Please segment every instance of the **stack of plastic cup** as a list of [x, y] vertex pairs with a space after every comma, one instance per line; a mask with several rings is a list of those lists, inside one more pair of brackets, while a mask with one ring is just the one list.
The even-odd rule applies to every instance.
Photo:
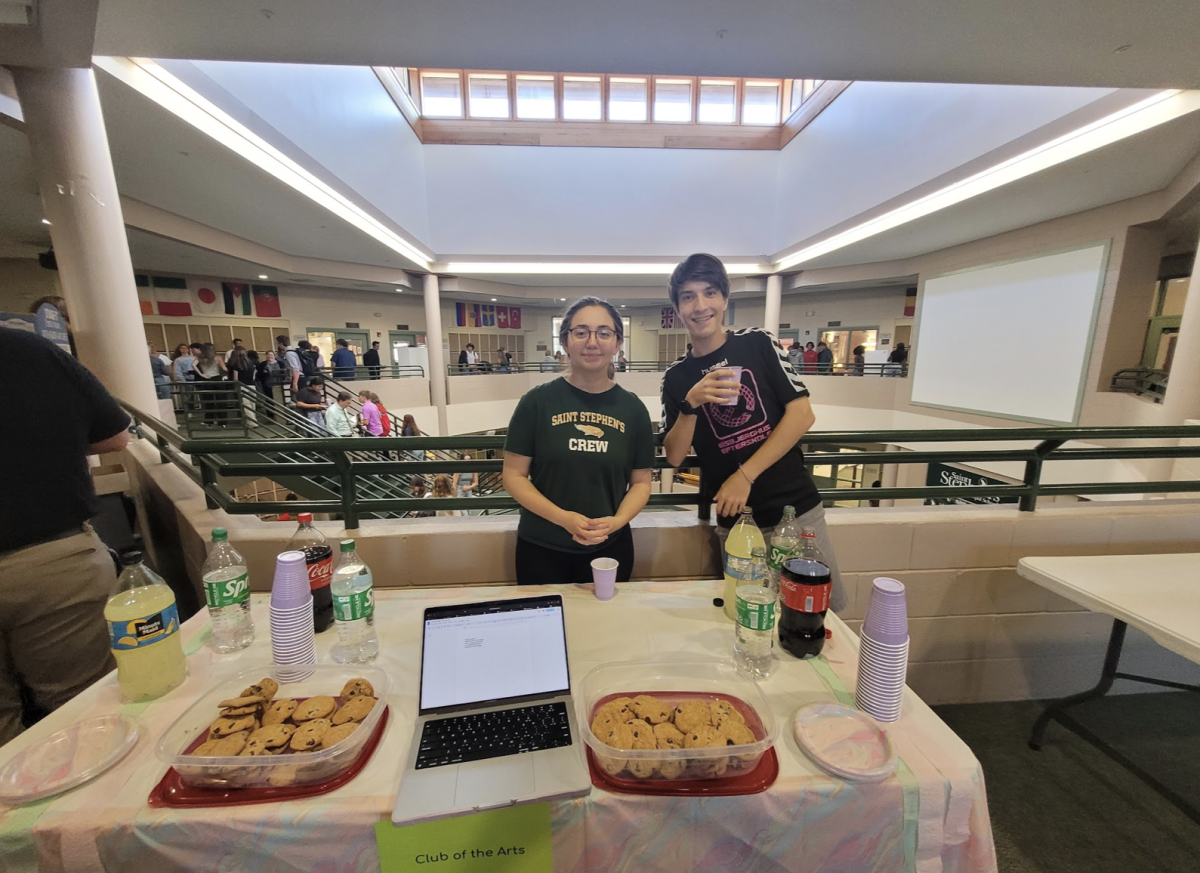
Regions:
[[861, 639], [855, 702], [857, 707], [881, 722], [895, 722], [900, 716], [908, 662], [909, 642], [904, 584], [894, 579], [882, 577], [874, 580], [870, 598], [860, 633]]
[[[272, 590], [270, 623], [273, 658], [276, 665], [316, 665], [313, 602], [304, 553], [299, 551], [288, 551], [278, 555]], [[280, 675], [289, 681], [296, 681], [309, 675], [305, 670], [281, 671]]]

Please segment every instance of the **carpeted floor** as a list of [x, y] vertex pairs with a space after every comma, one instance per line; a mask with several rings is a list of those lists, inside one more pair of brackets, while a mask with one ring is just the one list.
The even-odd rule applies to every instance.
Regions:
[[[935, 710], [974, 751], [984, 770], [1000, 873], [1198, 873], [1200, 869], [1200, 826], [1134, 776], [1074, 734], [1054, 723], [1049, 726], [1041, 752], [1027, 747], [1030, 729], [1043, 708], [1041, 702], [1026, 702], [940, 706]], [[1200, 693], [1155, 693], [1107, 697], [1074, 709], [1075, 716], [1089, 728], [1188, 799], [1200, 811]]]

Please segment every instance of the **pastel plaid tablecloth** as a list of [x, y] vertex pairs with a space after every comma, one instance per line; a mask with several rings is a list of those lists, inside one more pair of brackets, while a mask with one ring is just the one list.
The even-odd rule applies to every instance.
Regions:
[[[378, 591], [376, 615], [382, 655], [377, 663], [393, 678], [390, 724], [365, 772], [335, 792], [309, 800], [211, 809], [150, 809], [146, 798], [167, 769], [153, 754], [161, 733], [207, 688], [212, 678], [247, 670], [270, 661], [266, 596], [256, 595], [252, 605], [259, 636], [249, 650], [219, 657], [202, 644], [210, 629], [203, 615], [183, 626], [190, 675], [182, 686], [148, 705], [122, 706], [114, 673], [0, 751], [0, 763], [37, 740], [83, 717], [123, 711], [138, 717], [141, 736], [132, 754], [99, 779], [61, 796], [12, 810], [0, 810], [0, 870], [52, 873], [207, 871], [269, 873], [366, 873], [379, 870], [373, 825], [389, 818], [416, 717], [422, 609], [436, 603], [516, 597], [552, 591], [564, 596], [572, 683], [605, 661], [704, 655], [727, 657], [732, 648], [733, 627], [712, 602], [720, 582], [626, 582], [612, 601], [598, 602], [586, 586]], [[970, 749], [915, 695], [907, 693], [902, 718], [888, 729], [902, 761], [895, 776], [879, 783], [852, 783], [824, 774], [806, 759], [790, 733], [791, 716], [800, 706], [821, 701], [851, 702], [858, 651], [854, 634], [831, 615], [832, 637], [820, 659], [799, 661], [783, 655], [762, 688], [782, 729], [777, 744], [780, 776], [770, 790], [753, 796], [701, 798], [629, 796], [596, 789], [587, 797], [552, 804], [554, 869], [563, 873], [630, 871], [635, 873], [822, 871], [899, 873], [988, 873], [997, 869], [982, 772]], [[334, 634], [318, 637], [318, 656], [325, 662]]]

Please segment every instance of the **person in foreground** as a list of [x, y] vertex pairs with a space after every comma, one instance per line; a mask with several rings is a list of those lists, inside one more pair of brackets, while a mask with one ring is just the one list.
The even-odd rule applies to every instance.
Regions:
[[117, 575], [107, 549], [88, 522], [100, 510], [86, 456], [122, 450], [128, 444], [130, 419], [94, 375], [48, 340], [23, 331], [0, 328], [0, 363], [8, 373], [20, 373], [8, 395], [20, 413], [20, 426], [6, 427], [0, 437], [0, 448], [8, 462], [4, 479], [7, 498], [0, 507], [0, 652], [0, 747], [22, 732], [22, 691], [39, 711], [55, 710], [113, 669], [103, 610]]
[[[801, 526], [815, 528], [818, 544], [830, 567], [833, 584], [830, 603], [836, 612], [846, 606], [846, 596], [826, 526], [823, 504], [804, 462], [799, 441], [815, 422], [808, 391], [784, 352], [777, 348], [770, 333], [757, 327], [728, 332], [723, 328], [730, 286], [722, 261], [708, 254], [694, 254], [677, 266], [670, 279], [669, 296], [690, 336], [691, 350], [667, 369], [662, 381], [664, 447], [669, 465], [679, 467], [691, 447], [695, 449], [708, 490], [716, 505], [719, 541], [722, 545], [744, 507], [751, 506], [755, 521], [768, 541], [787, 504], [794, 507]], [[740, 382], [734, 380], [730, 367], [742, 367]]]
[[566, 375], [528, 391], [520, 401], [509, 424], [503, 470], [504, 488], [522, 505], [516, 551], [516, 575], [519, 584], [591, 583], [591, 561], [600, 556], [618, 560], [618, 582], [630, 579], [635, 551], [629, 523], [648, 501], [655, 448], [649, 416], [640, 398], [614, 383], [607, 371], [623, 340], [622, 321], [616, 309], [607, 302], [590, 296], [574, 303], [564, 315], [559, 338], [570, 365]]

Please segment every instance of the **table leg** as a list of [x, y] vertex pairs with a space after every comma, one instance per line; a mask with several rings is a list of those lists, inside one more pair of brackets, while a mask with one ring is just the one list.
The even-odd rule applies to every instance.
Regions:
[[1110, 690], [1117, 675], [1117, 671], [1127, 626], [1125, 622], [1114, 619], [1100, 679], [1095, 687], [1087, 691], [1061, 699], [1047, 707], [1035, 723], [1028, 743], [1033, 750], [1040, 750], [1045, 730], [1051, 720], [1058, 720], [1062, 722], [1065, 716], [1064, 710], [1069, 707], [1104, 696]]
[[1115, 679], [1124, 679], [1195, 692], [1200, 691], [1200, 686], [1123, 673], [1117, 670], [1127, 627], [1125, 622], [1114, 619], [1100, 679], [1095, 687], [1085, 692], [1064, 698], [1048, 706], [1037, 720], [1032, 730], [1029, 745], [1033, 750], [1040, 750], [1045, 730], [1051, 720], [1058, 722], [1139, 778], [1192, 820], [1200, 824], [1200, 811], [1186, 799], [1140, 767], [1131, 759], [1113, 747], [1065, 711], [1069, 707], [1104, 696], [1111, 688]]

